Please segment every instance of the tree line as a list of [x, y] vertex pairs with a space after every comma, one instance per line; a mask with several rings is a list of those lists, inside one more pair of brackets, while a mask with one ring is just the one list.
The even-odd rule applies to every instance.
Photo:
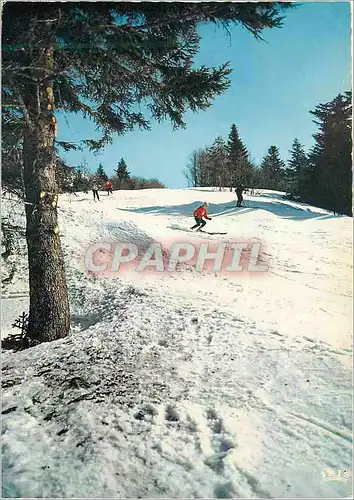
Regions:
[[351, 117], [352, 111], [351, 92], [343, 92], [327, 103], [317, 105], [311, 112], [319, 131], [314, 136], [314, 146], [308, 152], [297, 138], [294, 139], [287, 162], [281, 158], [279, 150], [275, 145], [271, 145], [260, 164], [256, 165], [240, 136], [236, 124], [232, 124], [227, 141], [218, 136], [211, 146], [193, 151], [184, 173], [189, 185], [195, 187], [218, 186], [220, 190], [226, 187], [232, 189], [239, 185], [255, 189], [270, 189], [284, 191], [289, 198], [331, 210], [336, 213], [352, 216], [352, 140]]
[[[108, 176], [101, 162], [94, 173], [90, 172], [89, 165], [84, 161], [80, 166], [70, 166], [63, 159], [58, 150], [55, 160], [55, 170], [58, 188], [58, 193], [75, 192], [87, 192], [90, 190], [93, 180], [101, 186], [108, 181], [112, 182], [113, 189], [117, 190], [122, 189], [131, 190], [165, 188], [165, 185], [155, 178], [145, 179], [147, 178], [136, 176], [132, 176], [123, 157], [118, 163], [113, 175]], [[14, 194], [23, 199], [25, 195], [23, 153], [23, 138], [17, 123], [11, 119], [7, 121], [3, 119], [3, 130], [4, 130], [2, 142], [2, 190]], [[5, 109], [4, 115], [8, 114]]]
[[59, 189], [61, 193], [70, 192], [88, 192], [91, 188], [93, 183], [98, 184], [102, 188], [106, 182], [111, 181], [113, 190], [134, 190], [147, 189], [166, 188], [157, 178], [146, 179], [145, 177], [132, 176], [124, 159], [125, 158], [121, 158], [112, 176], [108, 176], [101, 162], [95, 173], [90, 173], [87, 165], [85, 162], [81, 165], [77, 167], [72, 167], [65, 164], [60, 158], [57, 163], [59, 184]]

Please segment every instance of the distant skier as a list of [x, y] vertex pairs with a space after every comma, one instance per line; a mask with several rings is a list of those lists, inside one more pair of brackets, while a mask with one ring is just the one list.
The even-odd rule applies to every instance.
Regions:
[[75, 195], [77, 198], [77, 194], [76, 194], [73, 182], [70, 182], [68, 190], [70, 195]]
[[92, 184], [92, 189], [94, 201], [96, 200], [96, 197], [98, 201], [100, 201], [98, 191], [99, 187], [97, 182], [94, 180]]
[[212, 220], [212, 218], [207, 215], [207, 208], [210, 204], [208, 202], [204, 202], [202, 206], [198, 207], [194, 212], [194, 216], [196, 223], [195, 225], [190, 228], [194, 229], [198, 227], [197, 231], [199, 231], [206, 225], [206, 221], [203, 219]]
[[242, 207], [243, 197], [243, 193], [245, 190], [242, 184], [240, 184], [235, 190], [237, 197], [237, 202], [236, 207]]
[[106, 186], [104, 186], [107, 191], [107, 195], [112, 194], [113, 194], [113, 186], [111, 181], [107, 181], [105, 185]]

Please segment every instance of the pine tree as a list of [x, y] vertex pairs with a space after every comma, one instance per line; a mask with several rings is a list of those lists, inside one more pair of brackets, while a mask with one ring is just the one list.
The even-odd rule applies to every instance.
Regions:
[[285, 168], [285, 162], [281, 160], [278, 148], [275, 146], [271, 146], [268, 150], [267, 154], [262, 161], [260, 168], [262, 173], [263, 183], [263, 187], [267, 189], [282, 190], [284, 186]]
[[252, 173], [252, 168], [248, 159], [248, 152], [246, 147], [243, 143], [239, 136], [237, 128], [235, 124], [232, 124], [227, 144], [227, 150], [229, 157], [229, 182], [230, 188], [234, 187], [239, 184], [244, 184], [242, 185], [249, 184]]
[[70, 166], [61, 158], [57, 158], [56, 166], [57, 164], [57, 170], [56, 174], [58, 179], [59, 191], [63, 193], [68, 192], [74, 191], [74, 180], [77, 175], [77, 168]]
[[99, 182], [106, 182], [108, 179], [108, 177], [106, 173], [102, 164], [100, 163], [96, 171], [96, 172], [95, 176]]
[[351, 92], [345, 92], [344, 94], [340, 94], [330, 102], [319, 105], [310, 113], [316, 117], [314, 121], [319, 127], [319, 132], [314, 135], [315, 145], [310, 154], [309, 159], [310, 165], [305, 178], [301, 185], [300, 193], [303, 200], [331, 210], [336, 213], [352, 215], [352, 160], [351, 155], [352, 151], [351, 124], [352, 113]]
[[130, 173], [128, 169], [127, 165], [123, 157], [119, 162], [115, 171], [118, 179], [118, 188], [121, 189], [124, 187], [127, 187], [127, 185], [130, 179]]
[[184, 115], [187, 110], [197, 111], [209, 107], [213, 99], [228, 88], [230, 69], [226, 63], [217, 68], [195, 67], [194, 58], [199, 49], [200, 37], [197, 28], [200, 23], [211, 22], [225, 26], [238, 23], [258, 38], [264, 28], [281, 27], [282, 21], [281, 12], [291, 5], [277, 2], [253, 4], [248, 3], [120, 2], [8, 2], [3, 5], [2, 30], [2, 104], [22, 126], [24, 187], [26, 201], [27, 239], [29, 270], [30, 304], [28, 335], [39, 342], [49, 341], [67, 336], [70, 325], [69, 302], [57, 215], [58, 187], [55, 146], [76, 149], [77, 145], [57, 140], [56, 110], [78, 113], [93, 120], [101, 134], [99, 138], [83, 140], [81, 144], [96, 152], [111, 141], [114, 133], [122, 134], [137, 127], [150, 129], [150, 118], [136, 109], [146, 109], [156, 120], [170, 119], [175, 127], [184, 126]]
[[220, 191], [227, 183], [228, 174], [229, 168], [229, 162], [226, 145], [224, 139], [219, 136], [215, 140], [209, 151], [209, 159], [210, 157], [209, 167], [211, 171], [212, 182], [212, 186], [214, 187], [218, 186]]
[[288, 167], [285, 172], [286, 180], [286, 186], [288, 194], [297, 199], [300, 195], [300, 187], [306, 175], [307, 170], [309, 165], [308, 158], [306, 154], [304, 146], [300, 142], [297, 138], [295, 138], [290, 153], [291, 156], [288, 162]]
[[90, 176], [88, 168], [86, 162], [83, 162], [82, 164], [75, 168], [75, 171], [73, 179], [73, 187], [74, 191], [77, 191], [86, 193], [89, 191], [90, 187]]

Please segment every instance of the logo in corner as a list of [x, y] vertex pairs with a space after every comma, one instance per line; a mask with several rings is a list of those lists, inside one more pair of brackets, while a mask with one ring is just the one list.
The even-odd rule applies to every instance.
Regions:
[[328, 468], [329, 469], [325, 469], [322, 473], [323, 480], [326, 482], [344, 482], [348, 481], [351, 476], [351, 471], [338, 469], [337, 470]]

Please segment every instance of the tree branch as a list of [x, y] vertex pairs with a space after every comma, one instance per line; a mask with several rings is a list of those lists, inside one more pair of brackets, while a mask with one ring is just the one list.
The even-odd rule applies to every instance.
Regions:
[[8, 77], [14, 91], [22, 106], [24, 119], [27, 125], [30, 130], [33, 130], [34, 126], [33, 122], [31, 121], [29, 113], [27, 108], [24, 102], [21, 94], [18, 90], [16, 86], [15, 86], [11, 77]]

